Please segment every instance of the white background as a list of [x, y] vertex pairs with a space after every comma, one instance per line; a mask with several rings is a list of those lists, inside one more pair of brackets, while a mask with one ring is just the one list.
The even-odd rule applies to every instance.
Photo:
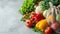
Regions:
[[21, 22], [20, 20], [21, 16], [18, 12], [19, 8], [20, 8], [22, 3], [23, 3], [23, 0], [0, 0], [0, 34], [37, 34], [37, 32], [34, 32], [30, 29], [25, 26], [25, 23]]

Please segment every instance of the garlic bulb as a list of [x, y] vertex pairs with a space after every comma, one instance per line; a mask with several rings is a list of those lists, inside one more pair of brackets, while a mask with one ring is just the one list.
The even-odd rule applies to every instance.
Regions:
[[37, 14], [42, 13], [42, 11], [40, 7], [41, 6], [37, 6], [35, 11]]

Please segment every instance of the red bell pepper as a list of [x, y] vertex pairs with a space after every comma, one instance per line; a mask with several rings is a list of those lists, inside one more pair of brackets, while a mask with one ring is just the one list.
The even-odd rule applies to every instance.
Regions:
[[37, 21], [39, 21], [43, 19], [44, 19], [44, 17], [42, 13], [38, 14], [35, 14], [35, 15], [31, 17], [33, 18]]

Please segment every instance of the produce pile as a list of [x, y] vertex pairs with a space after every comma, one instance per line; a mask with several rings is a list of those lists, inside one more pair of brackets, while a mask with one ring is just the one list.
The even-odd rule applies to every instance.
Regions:
[[23, 2], [21, 9], [18, 11], [23, 15], [21, 21], [22, 21], [26, 22], [26, 26], [29, 28], [32, 28], [34, 30], [32, 31], [39, 32], [41, 33], [39, 34], [60, 34], [60, 0], [24, 0], [24, 4]]

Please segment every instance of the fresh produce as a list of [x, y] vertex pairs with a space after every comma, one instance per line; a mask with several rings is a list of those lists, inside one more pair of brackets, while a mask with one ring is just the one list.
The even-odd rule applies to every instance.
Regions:
[[31, 17], [32, 17], [37, 14], [34, 12], [30, 12]]
[[32, 23], [32, 20], [28, 19], [27, 18], [26, 23]]
[[41, 30], [37, 28], [35, 27], [34, 26], [33, 31], [36, 32], [40, 31]]
[[40, 29], [42, 31], [43, 31], [49, 26], [46, 19], [44, 19], [40, 21], [36, 24], [36, 27]]
[[45, 34], [52, 34], [52, 30], [51, 27], [47, 27], [45, 30]]
[[32, 23], [28, 23], [25, 25], [29, 28], [32, 28], [33, 26], [33, 24]]
[[33, 25], [32, 20], [28, 19], [27, 21], [26, 19], [26, 26], [30, 28], [34, 26]]
[[59, 23], [60, 21], [60, 14], [57, 14], [56, 17], [56, 19]]
[[33, 18], [37, 21], [39, 21], [43, 19], [44, 19], [44, 17], [42, 13], [38, 14], [37, 14], [32, 17]]
[[49, 9], [50, 7], [49, 2], [52, 2], [54, 4], [52, 5], [58, 6], [60, 4], [60, 0], [44, 0], [40, 1], [39, 5], [41, 9], [39, 10], [42, 10], [43, 13], [44, 11]]
[[26, 17], [27, 15], [28, 14], [24, 14], [23, 17]]
[[42, 8], [41, 10], [40, 6], [37, 6], [35, 11], [37, 14], [42, 13]]
[[58, 6], [60, 4], [60, 0], [42, 0], [48, 2], [52, 2], [54, 4], [52, 5]]
[[47, 15], [47, 11], [46, 9], [43, 13], [43, 16], [46, 17]]
[[33, 28], [33, 31], [38, 32], [40, 32], [40, 34], [51, 34], [55, 33], [53, 34], [58, 33], [60, 34], [60, 0], [24, 0], [24, 2], [20, 10], [18, 11], [23, 15], [21, 21], [22, 21], [26, 22], [26, 26], [29, 28]]
[[36, 7], [39, 5], [35, 4], [37, 5], [34, 5], [35, 10], [36, 8]]
[[24, 0], [24, 2], [20, 10], [19, 11], [22, 15], [27, 14], [31, 11], [34, 11], [34, 7], [35, 3], [39, 1], [40, 0]]
[[26, 19], [30, 19], [31, 18], [30, 14], [24, 14], [22, 18], [21, 17], [21, 21], [26, 21]]
[[57, 6], [58, 4], [59, 6], [59, 0], [50, 0], [53, 4]]
[[55, 30], [56, 30], [60, 27], [58, 22], [54, 22], [51, 26], [52, 29]]
[[39, 5], [41, 9], [39, 9], [43, 11], [41, 12], [43, 12], [49, 8], [50, 6], [49, 7], [49, 2], [45, 1], [41, 1], [39, 4]]
[[44, 34], [45, 33], [40, 31], [40, 34]]
[[49, 22], [53, 22], [55, 19], [54, 14], [53, 16], [52, 14], [48, 16], [47, 21]]
[[[32, 15], [31, 16], [32, 16], [31, 19], [26, 20], [27, 26], [32, 27], [39, 22], [37, 22], [45, 18], [44, 17], [42, 13], [39, 14], [35, 14], [34, 12], [31, 12]], [[31, 26], [30, 24], [32, 24]], [[30, 25], [30, 26], [29, 25]]]

